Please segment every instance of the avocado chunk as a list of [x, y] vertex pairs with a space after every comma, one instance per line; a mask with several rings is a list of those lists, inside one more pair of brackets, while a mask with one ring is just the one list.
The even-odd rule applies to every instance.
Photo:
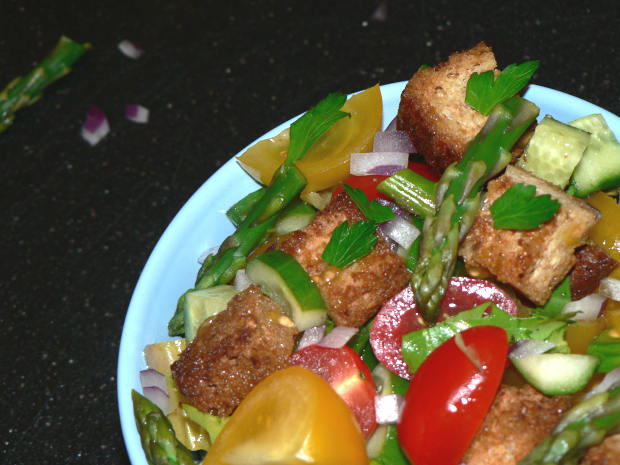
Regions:
[[185, 336], [188, 343], [193, 340], [201, 324], [208, 318], [226, 309], [228, 302], [238, 293], [232, 285], [219, 285], [210, 288], [195, 290], [189, 292], [185, 295], [184, 306], [184, 314]]

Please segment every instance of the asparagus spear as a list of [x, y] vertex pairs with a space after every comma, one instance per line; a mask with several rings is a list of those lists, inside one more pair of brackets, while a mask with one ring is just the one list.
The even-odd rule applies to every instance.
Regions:
[[142, 444], [148, 463], [152, 465], [194, 465], [194, 460], [190, 451], [182, 444], [176, 438], [174, 431], [170, 422], [158, 406], [134, 390], [132, 390], [132, 398], [136, 423], [141, 439]]
[[427, 323], [434, 323], [438, 314], [439, 305], [455, 266], [458, 243], [467, 232], [471, 226], [480, 204], [480, 190], [485, 181], [505, 168], [511, 158], [509, 150], [535, 119], [540, 110], [534, 104], [518, 96], [514, 96], [508, 100], [495, 106], [483, 128], [469, 146], [462, 159], [448, 167], [437, 184], [435, 197], [436, 207], [434, 212], [426, 216], [418, 259], [411, 280], [418, 308]]
[[41, 61], [38, 65], [24, 77], [18, 77], [11, 81], [0, 94], [0, 133], [4, 131], [13, 121], [16, 112], [23, 107], [33, 104], [39, 99], [44, 88], [53, 82], [69, 73], [72, 65], [91, 45], [87, 43], [81, 45], [62, 35], [55, 47], [46, 58]]
[[530, 453], [527, 457], [520, 461], [518, 465], [576, 465], [586, 452], [588, 448], [601, 442], [607, 434], [620, 430], [620, 386], [610, 391], [602, 392], [594, 395], [582, 401], [566, 413], [552, 434], [539, 443]]
[[[346, 100], [346, 96], [339, 93], [332, 93], [291, 125], [289, 150], [285, 161], [276, 173], [271, 183], [261, 195], [259, 194], [247, 211], [243, 213], [244, 217], [237, 226], [236, 232], [224, 240], [215, 256], [209, 259], [206, 266], [201, 267], [194, 289], [202, 289], [229, 282], [238, 270], [244, 266], [248, 255], [264, 238], [274, 226], [279, 216], [287, 205], [296, 198], [306, 185], [306, 178], [293, 163], [302, 159], [313, 144], [337, 121], [349, 114], [339, 111]], [[186, 292], [178, 300], [176, 310], [168, 326], [169, 335], [174, 336], [184, 334], [184, 303]]]
[[377, 190], [391, 198], [400, 207], [423, 218], [435, 211], [435, 199], [436, 183], [430, 180], [408, 168], [406, 168], [383, 180], [377, 186]]

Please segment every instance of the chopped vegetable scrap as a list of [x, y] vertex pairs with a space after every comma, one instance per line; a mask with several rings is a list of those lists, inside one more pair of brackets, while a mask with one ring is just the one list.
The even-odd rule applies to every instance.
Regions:
[[0, 94], [0, 134], [14, 121], [15, 114], [18, 110], [35, 102], [41, 97], [43, 90], [53, 82], [69, 73], [73, 64], [92, 46], [88, 43], [80, 44], [75, 42], [65, 36], [61, 36], [53, 50], [31, 71], [26, 76], [13, 79]]
[[129, 105], [126, 105], [125, 110], [125, 117], [129, 120], [136, 123], [140, 123], [144, 124], [148, 122], [150, 114], [148, 108], [138, 104], [133, 104]]
[[85, 140], [92, 146], [98, 144], [110, 132], [110, 128], [108, 120], [105, 114], [96, 106], [92, 106], [87, 113], [86, 120], [81, 129], [81, 137]]
[[[190, 449], [203, 465], [258, 464], [479, 465], [561, 465], [618, 463], [620, 452], [620, 209], [620, 145], [602, 115], [589, 115], [566, 124], [548, 116], [536, 123], [540, 108], [518, 94], [539, 66], [538, 60], [509, 66], [500, 74], [491, 48], [482, 42], [434, 67], [420, 67], [404, 89], [396, 121], [377, 134], [382, 117], [381, 94], [377, 85], [350, 97], [334, 92], [274, 138], [258, 142], [238, 158], [241, 166], [263, 186], [243, 197], [225, 212], [237, 230], [204, 258], [192, 287], [180, 296], [167, 330], [175, 339], [145, 347], [147, 369], [140, 372], [145, 398], [133, 392], [136, 421], [148, 463], [177, 465], [191, 460]], [[93, 106], [84, 129], [94, 143], [105, 135], [106, 117]], [[149, 119], [145, 107], [127, 106], [127, 117], [139, 123]]]
[[137, 43], [128, 39], [124, 39], [117, 44], [119, 50], [126, 56], [133, 59], [137, 59], [141, 57], [144, 53], [144, 49]]

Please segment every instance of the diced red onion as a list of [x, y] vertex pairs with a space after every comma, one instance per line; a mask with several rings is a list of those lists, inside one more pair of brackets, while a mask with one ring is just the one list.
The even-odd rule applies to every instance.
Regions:
[[596, 386], [585, 395], [585, 398], [587, 398], [598, 393], [603, 392], [614, 389], [620, 385], [620, 367], [617, 367], [606, 374], [599, 384]]
[[109, 133], [110, 127], [106, 116], [97, 106], [93, 106], [88, 110], [85, 123], [82, 125], [81, 132], [82, 138], [88, 142], [92, 146], [96, 145], [101, 140]]
[[140, 45], [133, 41], [125, 39], [118, 43], [118, 47], [121, 52], [126, 56], [133, 59], [138, 59], [143, 55], [144, 51]]
[[337, 326], [318, 342], [319, 346], [331, 348], [338, 348], [342, 347], [357, 333], [358, 329], [353, 327], [341, 326]]
[[387, 130], [382, 132], [377, 132], [374, 137], [373, 148], [373, 152], [398, 152], [415, 153], [416, 150], [409, 137], [405, 131], [395, 130]]
[[599, 289], [599, 293], [613, 300], [620, 301], [620, 280], [613, 278], [608, 277], [601, 280]]
[[250, 280], [245, 271], [245, 269], [240, 269], [236, 272], [233, 285], [235, 289], [240, 292], [244, 290], [250, 286], [253, 282]]
[[396, 127], [397, 120], [396, 116], [395, 119], [394, 117], [390, 123], [389, 123], [384, 132], [393, 131], [397, 130], [397, 125]]
[[162, 410], [165, 415], [167, 415], [172, 412], [173, 409], [170, 400], [169, 395], [156, 386], [150, 386], [143, 388], [143, 395], [150, 400], [155, 404]]
[[316, 344], [322, 340], [326, 329], [325, 325], [320, 325], [309, 328], [305, 330], [300, 339], [298, 345], [298, 351], [308, 346]]
[[415, 239], [420, 235], [420, 231], [410, 222], [400, 216], [397, 216], [389, 221], [380, 225], [380, 228], [382, 232], [401, 246], [408, 250]]
[[537, 355], [545, 353], [554, 348], [556, 344], [548, 341], [540, 340], [521, 340], [514, 345], [510, 351], [509, 356], [511, 358], [517, 359], [530, 356]]
[[571, 319], [578, 320], [583, 320], [596, 319], [599, 315], [602, 309], [602, 307], [606, 299], [606, 297], [600, 294], [595, 293], [586, 296], [580, 300], [572, 301], [565, 305], [562, 311], [564, 313], [577, 313]]
[[168, 392], [167, 383], [165, 375], [154, 369], [150, 368], [149, 369], [141, 370], [139, 374], [140, 376], [141, 384], [143, 388], [148, 387], [157, 387], [166, 393]]
[[394, 174], [404, 168], [408, 165], [409, 154], [404, 152], [370, 152], [368, 153], [352, 153], [350, 160], [350, 174], [359, 176], [372, 175], [382, 175], [389, 176]]
[[136, 104], [129, 104], [131, 105], [126, 105], [125, 110], [125, 117], [129, 120], [133, 122], [144, 124], [148, 122], [150, 113], [148, 109], [142, 105]]
[[399, 422], [401, 417], [404, 404], [404, 398], [402, 395], [394, 394], [389, 394], [387, 395], [377, 395], [375, 398], [375, 410], [376, 420], [378, 424], [395, 424]]

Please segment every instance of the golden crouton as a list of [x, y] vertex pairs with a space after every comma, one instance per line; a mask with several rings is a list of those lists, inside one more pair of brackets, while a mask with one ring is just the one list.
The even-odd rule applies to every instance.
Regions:
[[486, 417], [464, 456], [461, 463], [469, 465], [515, 465], [529, 453], [542, 439], [550, 434], [561, 417], [573, 404], [571, 397], [567, 396], [547, 397], [528, 384], [521, 387], [502, 385]]
[[441, 174], [452, 162], [461, 160], [467, 145], [476, 136], [488, 118], [465, 103], [466, 87], [470, 76], [475, 72], [480, 73], [496, 69], [497, 65], [492, 49], [482, 41], [471, 49], [452, 54], [447, 61], [432, 67], [418, 70], [409, 81], [402, 94], [397, 117], [397, 128], [406, 131], [419, 153], [423, 155], [426, 161], [437, 174]]
[[281, 250], [293, 256], [301, 265], [317, 285], [327, 305], [329, 316], [339, 325], [358, 327], [363, 324], [377, 312], [384, 302], [406, 286], [409, 276], [403, 259], [393, 252], [383, 238], [379, 237], [372, 251], [346, 268], [340, 269], [330, 265], [322, 259], [322, 253], [330, 240], [333, 230], [347, 219], [350, 224], [365, 218], [346, 193], [339, 193], [325, 209], [319, 212], [311, 223], [302, 231], [297, 231], [280, 246]]
[[[510, 284], [539, 306], [545, 303], [554, 289], [575, 264], [575, 248], [584, 244], [592, 227], [598, 219], [598, 213], [581, 200], [568, 195], [560, 189], [524, 170], [509, 165], [504, 175], [488, 183], [488, 191], [472, 227], [458, 250], [471, 273], [485, 271], [495, 276], [498, 281]], [[560, 202], [560, 207], [553, 218], [536, 229], [526, 230], [495, 229], [489, 206], [510, 187], [519, 183], [536, 186], [536, 195], [548, 194]]]
[[586, 454], [580, 462], [580, 465], [620, 465], [620, 432], [609, 436], [604, 439], [603, 442], [596, 446], [590, 448]]
[[229, 302], [227, 309], [206, 320], [199, 329], [197, 335], [181, 355], [179, 359], [172, 364], [172, 374], [181, 392], [200, 410], [220, 416], [229, 416], [242, 400], [257, 383], [270, 374], [289, 365], [289, 358], [293, 351], [297, 331], [292, 321], [286, 317], [282, 308], [271, 299], [263, 294], [257, 286], [253, 285], [238, 294]]

